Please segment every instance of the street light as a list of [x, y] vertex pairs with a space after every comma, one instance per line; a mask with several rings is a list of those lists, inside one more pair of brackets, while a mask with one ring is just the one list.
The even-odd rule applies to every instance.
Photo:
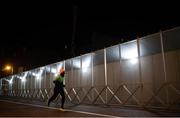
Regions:
[[13, 74], [13, 67], [9, 65], [6, 65], [4, 69], [1, 71], [11, 71], [11, 74]]

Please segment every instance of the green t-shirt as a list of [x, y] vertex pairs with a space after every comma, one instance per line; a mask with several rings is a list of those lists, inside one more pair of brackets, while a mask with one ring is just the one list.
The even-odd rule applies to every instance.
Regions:
[[55, 78], [55, 81], [63, 82], [64, 81], [64, 77], [63, 77], [59, 75]]

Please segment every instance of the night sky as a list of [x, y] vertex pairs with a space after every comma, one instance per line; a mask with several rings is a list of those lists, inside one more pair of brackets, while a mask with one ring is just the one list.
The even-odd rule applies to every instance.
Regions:
[[[139, 37], [158, 32], [161, 30], [165, 30], [180, 26], [179, 7], [174, 3], [163, 3], [164, 4], [155, 2], [149, 3], [129, 3], [125, 4], [123, 3], [85, 2], [68, 3], [64, 4], [60, 3], [4, 3], [1, 12], [1, 27], [0, 58], [0, 67], [2, 68], [4, 64], [9, 63], [13, 64], [16, 69], [20, 66], [26, 67], [26, 69], [30, 69], [64, 60], [76, 56], [80, 55], [119, 43], [128, 41]], [[72, 45], [72, 37], [73, 31], [75, 31], [73, 43], [73, 48]], [[73, 30], [73, 25], [75, 25], [75, 30]]]

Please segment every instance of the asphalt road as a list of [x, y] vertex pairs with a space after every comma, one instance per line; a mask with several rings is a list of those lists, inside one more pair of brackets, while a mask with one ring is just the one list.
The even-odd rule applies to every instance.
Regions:
[[24, 99], [17, 99], [13, 98], [0, 97], [0, 117], [165, 117], [163, 116], [168, 117], [166, 116], [173, 117], [178, 117], [180, 116], [180, 112], [160, 111], [155, 110], [155, 111], [144, 109], [133, 108], [125, 107], [112, 107], [108, 106], [88, 105], [74, 105], [66, 103], [65, 106], [65, 112], [60, 111], [58, 107], [61, 105], [59, 104], [52, 103], [51, 106], [52, 107], [47, 107], [47, 104], [42, 102], [36, 101], [32, 101]]
[[54, 108], [42, 106], [26, 104], [22, 103], [24, 104], [8, 101], [1, 101], [0, 99], [0, 117], [103, 117], [103, 115], [92, 113], [93, 114], [86, 112], [80, 112], [69, 110], [65, 110], [64, 112], [59, 110], [58, 108]]

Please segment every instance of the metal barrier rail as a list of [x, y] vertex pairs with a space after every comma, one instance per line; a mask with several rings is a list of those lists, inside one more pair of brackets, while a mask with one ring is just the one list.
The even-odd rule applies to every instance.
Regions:
[[[179, 90], [171, 83], [163, 83], [154, 93], [151, 89], [147, 91], [151, 91], [147, 101], [143, 102], [140, 97], [139, 99], [136, 94], [142, 92], [140, 91], [148, 89], [144, 87], [143, 88], [143, 84], [137, 84], [133, 89], [129, 86], [126, 84], [122, 84], [116, 88], [115, 88], [111, 86], [105, 86], [87, 87], [65, 88], [66, 100], [66, 102], [70, 102], [74, 104], [95, 104], [110, 105], [129, 106], [131, 105], [144, 108], [159, 108], [171, 110], [180, 110], [180, 107], [176, 106], [180, 104], [180, 90]], [[33, 100], [37, 99], [42, 101], [43, 102], [48, 100], [49, 98], [53, 93], [53, 88], [49, 88], [51, 89], [31, 89], [27, 90], [25, 89], [13, 90], [9, 90], [7, 96], [15, 97], [19, 97], [28, 99]], [[174, 92], [175, 95], [176, 93], [176, 98], [172, 100], [170, 101], [172, 102], [168, 102], [164, 100], [158, 96], [164, 90], [170, 90]], [[123, 97], [125, 96], [120, 96], [121, 92], [127, 95], [127, 96], [124, 100]], [[156, 105], [152, 104], [153, 101], [157, 101], [161, 104]], [[60, 94], [55, 101], [55, 102], [59, 102], [58, 101], [59, 96], [61, 98]], [[111, 102], [116, 102], [116, 104], [111, 104]], [[108, 97], [107, 101], [105, 98], [108, 96]], [[133, 104], [130, 103], [133, 101]]]

